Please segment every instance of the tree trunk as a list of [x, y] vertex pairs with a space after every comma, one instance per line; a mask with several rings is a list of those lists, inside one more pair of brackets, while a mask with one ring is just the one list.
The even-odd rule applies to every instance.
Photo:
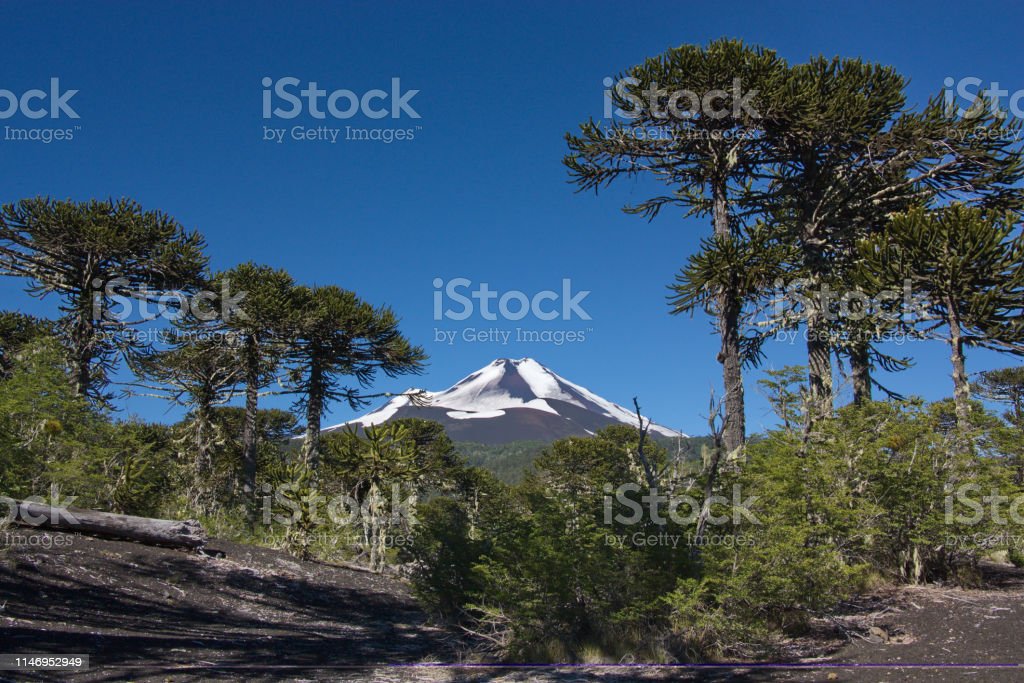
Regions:
[[73, 337], [71, 341], [71, 352], [73, 356], [71, 363], [73, 370], [74, 391], [77, 396], [88, 398], [92, 388], [92, 341], [91, 336], [93, 323], [82, 314], [74, 326]]
[[825, 309], [822, 292], [828, 269], [820, 239], [814, 233], [813, 228], [806, 228], [802, 240], [805, 265], [808, 271], [808, 294], [804, 296], [806, 310], [806, 343], [808, 359], [808, 424], [813, 425], [817, 420], [831, 415], [833, 407], [833, 378], [831, 356], [832, 348], [828, 316], [830, 312]]
[[855, 404], [861, 405], [872, 400], [872, 387], [870, 373], [870, 366], [869, 347], [867, 342], [859, 341], [854, 343], [849, 356], [853, 386]]
[[14, 515], [13, 522], [20, 525], [52, 529], [77, 533], [85, 533], [104, 537], [129, 540], [147, 544], [172, 547], [199, 548], [206, 542], [206, 534], [200, 523], [194, 520], [179, 521], [147, 518], [72, 508], [54, 507], [44, 503], [5, 500], [0, 497], [0, 502], [8, 502]]
[[[1013, 424], [1019, 429], [1024, 430], [1024, 397], [1019, 387], [1014, 387], [1010, 389], [1011, 400], [1013, 407]], [[1019, 486], [1024, 483], [1024, 453], [1017, 455], [1016, 473], [1014, 479], [1014, 483]]]
[[210, 481], [212, 474], [211, 439], [212, 424], [211, 413], [211, 405], [204, 401], [197, 406], [194, 418], [194, 438], [196, 453], [196, 458], [193, 469], [192, 498], [193, 507], [203, 513], [208, 513], [211, 508], [209, 499], [212, 495]]
[[89, 397], [93, 387], [92, 367], [93, 347], [95, 340], [96, 324], [102, 324], [105, 313], [103, 295], [95, 290], [96, 285], [102, 281], [96, 275], [93, 265], [93, 259], [91, 255], [87, 258], [79, 283], [77, 308], [71, 334], [71, 345], [74, 391], [79, 397]]
[[745, 403], [740, 346], [739, 321], [739, 307], [732, 302], [727, 295], [721, 295], [720, 310], [724, 310], [719, 319], [722, 342], [718, 359], [723, 368], [723, 381], [725, 389], [725, 416], [723, 434], [723, 445], [726, 455], [731, 456], [744, 445], [745, 438]]
[[[725, 414], [723, 436], [723, 445], [726, 455], [733, 456], [745, 443], [745, 404], [740, 343], [740, 309], [734, 292], [720, 291], [717, 295], [717, 325], [721, 340], [721, 346], [718, 359], [723, 369], [723, 382], [725, 393]], [[713, 203], [713, 223], [715, 236], [731, 237], [726, 182], [718, 181], [712, 185]]]
[[80, 355], [74, 360], [75, 364], [74, 383], [74, 391], [77, 396], [83, 397], [87, 397], [90, 390], [91, 380], [90, 366], [91, 362], [89, 356], [87, 355]]
[[243, 490], [248, 494], [254, 493], [256, 489], [256, 483], [258, 456], [258, 439], [257, 426], [260, 377], [260, 359], [258, 341], [254, 335], [248, 335], [244, 341], [243, 358], [246, 388], [245, 393], [245, 408], [242, 441], [242, 478]]
[[811, 310], [807, 317], [807, 342], [810, 415], [814, 420], [829, 415], [832, 407], [833, 389], [831, 357], [831, 346], [828, 341], [828, 330], [822, 310]]
[[970, 395], [970, 387], [965, 368], [965, 360], [962, 334], [958, 312], [953, 301], [947, 300], [948, 321], [950, 333], [951, 361], [953, 369], [954, 401], [957, 424], [960, 430], [965, 431], [969, 425], [970, 407], [969, 403]]
[[323, 373], [320, 364], [315, 360], [310, 364], [309, 391], [306, 402], [306, 430], [303, 445], [303, 455], [304, 461], [309, 468], [315, 472], [319, 463], [319, 451], [321, 423], [323, 408]]

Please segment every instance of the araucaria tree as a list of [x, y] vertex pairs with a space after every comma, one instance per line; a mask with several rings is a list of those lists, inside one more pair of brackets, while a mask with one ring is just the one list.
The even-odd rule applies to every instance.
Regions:
[[197, 338], [185, 333], [175, 340], [170, 348], [135, 359], [131, 368], [144, 384], [138, 385], [157, 396], [188, 408], [188, 440], [194, 452], [190, 454], [192, 483], [188, 492], [189, 502], [194, 509], [208, 511], [212, 501], [212, 451], [218, 440], [214, 409], [232, 398], [242, 378], [242, 368], [238, 361], [237, 352], [225, 338]]
[[[363, 390], [370, 385], [379, 371], [390, 377], [420, 372], [426, 357], [422, 348], [412, 345], [398, 330], [399, 320], [388, 307], [376, 308], [360, 299], [352, 292], [333, 286], [302, 288], [292, 320], [293, 337], [287, 352], [293, 391], [300, 395], [296, 406], [306, 414], [306, 430], [302, 453], [305, 462], [313, 471], [317, 468], [320, 455], [320, 439], [321, 421], [327, 402], [344, 399], [353, 409], [367, 405], [368, 397]], [[350, 377], [356, 386], [346, 386], [341, 382], [344, 377]]]
[[833, 407], [832, 355], [837, 352], [846, 352], [864, 395], [872, 335], [856, 328], [847, 347], [838, 341], [845, 331], [844, 321], [831, 319], [821, 295], [825, 286], [844, 287], [850, 283], [846, 275], [854, 260], [857, 241], [882, 229], [889, 215], [915, 206], [950, 200], [966, 201], [992, 207], [1017, 208], [1021, 201], [1022, 156], [1015, 143], [1020, 125], [987, 112], [969, 120], [952, 117], [940, 95], [934, 98], [919, 112], [905, 110], [905, 79], [890, 67], [851, 59], [817, 57], [790, 69], [783, 106], [765, 123], [766, 137], [774, 155], [772, 190], [762, 208], [779, 237], [795, 247], [800, 254], [791, 278], [803, 280], [807, 305], [805, 312], [810, 420], [829, 414]]
[[878, 290], [908, 280], [915, 291], [927, 301], [927, 312], [920, 324], [926, 334], [946, 340], [950, 347], [957, 423], [964, 430], [970, 423], [970, 387], [965, 366], [965, 347], [980, 347], [1024, 355], [1024, 236], [1015, 226], [1015, 214], [998, 214], [957, 204], [932, 211], [919, 208], [893, 218], [886, 232], [860, 245], [864, 279], [873, 280]]
[[873, 186], [857, 186], [869, 175], [847, 176], [860, 171], [857, 160], [870, 158], [866, 153], [903, 107], [905, 80], [891, 68], [850, 60], [817, 58], [792, 68], [788, 74], [786, 108], [768, 123], [768, 134], [777, 162], [773, 167], [775, 191], [765, 209], [780, 239], [794, 247], [798, 255], [792, 277], [800, 279], [806, 289], [804, 317], [807, 353], [809, 418], [831, 412], [833, 391], [831, 330], [828, 322], [829, 312], [821, 304], [819, 293], [831, 281], [842, 242], [866, 229], [864, 223], [873, 217], [860, 205], [865, 190], [875, 191]]
[[298, 290], [291, 276], [283, 270], [252, 263], [244, 263], [218, 274], [213, 279], [211, 291], [220, 298], [214, 301], [214, 309], [224, 311], [229, 310], [229, 303], [224, 299], [231, 298], [238, 302], [237, 309], [230, 315], [224, 314], [218, 319], [216, 328], [231, 336], [241, 371], [245, 400], [242, 442], [242, 487], [247, 492], [255, 492], [258, 463], [258, 428], [257, 421], [261, 391], [271, 383], [291, 335], [290, 321], [299, 303]]
[[980, 394], [988, 400], [1007, 405], [1009, 409], [1003, 418], [1019, 430], [1024, 430], [1024, 366], [1016, 366], [982, 372], [979, 377], [978, 388]]
[[[78, 202], [38, 197], [4, 205], [0, 212], [0, 273], [29, 278], [29, 293], [40, 298], [52, 294], [60, 299], [60, 316], [57, 320], [57, 332], [66, 349], [72, 369], [75, 393], [103, 403], [110, 397], [104, 392], [119, 354], [142, 351], [147, 345], [131, 333], [133, 323], [140, 323], [140, 316], [130, 310], [136, 306], [154, 311], [169, 304], [162, 296], [170, 290], [186, 293], [194, 291], [201, 283], [207, 260], [203, 253], [204, 240], [198, 233], [188, 232], [173, 218], [159, 211], [147, 211], [130, 199]], [[173, 296], [169, 303], [175, 314], [183, 299]]]
[[[737, 333], [757, 311], [748, 305], [760, 299], [785, 273], [785, 266], [791, 259], [787, 245], [776, 240], [765, 225], [759, 223], [750, 229], [744, 229], [737, 235], [715, 236], [701, 240], [701, 249], [689, 258], [687, 264], [676, 277], [676, 284], [669, 286], [672, 293], [668, 298], [674, 314], [688, 313], [699, 307], [713, 314], [725, 303], [728, 310], [736, 313]], [[766, 337], [762, 334], [742, 335], [738, 340], [741, 363], [756, 364], [761, 360]]]
[[[618, 109], [626, 120], [610, 118], [604, 125], [591, 120], [581, 125], [578, 135], [567, 134], [569, 153], [563, 160], [579, 190], [599, 190], [618, 178], [650, 175], [668, 187], [666, 192], [624, 209], [652, 220], [667, 205], [684, 207], [687, 216], [710, 216], [714, 239], [724, 242], [739, 237], [740, 227], [761, 193], [757, 188], [771, 158], [761, 135], [763, 122], [773, 117], [787, 65], [774, 52], [723, 39], [704, 47], [689, 45], [673, 48], [622, 73], [610, 93], [610, 105]], [[723, 440], [727, 453], [742, 447], [745, 436], [744, 393], [742, 376], [741, 299], [737, 294], [743, 283], [717, 278], [708, 310], [713, 310], [722, 345], [717, 359], [722, 364], [726, 411]]]
[[1002, 448], [1009, 457], [1015, 472], [1014, 481], [1017, 486], [1024, 484], [1024, 365], [981, 372], [974, 387], [978, 394], [987, 400], [1005, 405], [1009, 409], [1002, 415], [1007, 425], [997, 436], [998, 440], [1001, 436]]

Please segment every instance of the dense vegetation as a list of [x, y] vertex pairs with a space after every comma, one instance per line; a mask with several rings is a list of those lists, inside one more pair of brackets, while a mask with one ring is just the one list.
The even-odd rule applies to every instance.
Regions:
[[[972, 404], [970, 439], [978, 450], [969, 454], [960, 449], [952, 403], [869, 402], [846, 407], [820, 424], [809, 448], [798, 429], [780, 429], [748, 447], [744, 458], [724, 467], [712, 492], [722, 498], [706, 508], [712, 522], [700, 529], [707, 473], [674, 463], [662, 448], [649, 449], [647, 455], [665, 474], [651, 487], [638, 458], [636, 429], [612, 426], [592, 438], [573, 438], [557, 442], [535, 462], [536, 471], [514, 488], [485, 479], [463, 496], [436, 498], [421, 506], [416, 541], [405, 553], [415, 566], [414, 582], [425, 602], [517, 661], [683, 661], [723, 655], [748, 657], [765, 651], [779, 634], [800, 633], [811, 619], [858, 592], [882, 582], [941, 580], [977, 583], [979, 559], [1007, 549], [1019, 563], [1020, 518], [1001, 525], [989, 514], [974, 520], [982, 495], [1020, 495], [1023, 489], [1014, 480], [1023, 431]], [[655, 491], [666, 497], [634, 521], [634, 507], [607, 492], [631, 483], [627, 499], [639, 503]], [[965, 481], [979, 487], [964, 497], [950, 493]], [[732, 515], [735, 502], [749, 503], [749, 515]], [[682, 504], [673, 520], [668, 500], [694, 501]]]
[[471, 442], [459, 442], [456, 447], [469, 466], [482, 468], [490, 472], [501, 481], [507, 484], [516, 484], [533, 468], [533, 463], [547, 445], [543, 442], [525, 440], [501, 444], [483, 444]]
[[[469, 442], [457, 442], [456, 450], [464, 457], [467, 465], [487, 470], [503, 483], [510, 484], [519, 484], [527, 474], [532, 471], [534, 462], [549, 444], [543, 442], [526, 440], [499, 444], [484, 444]], [[651, 439], [656, 441], [682, 459], [696, 460], [704, 448], [711, 445], [711, 439], [707, 437], [685, 437], [674, 439], [667, 437], [655, 436]]]

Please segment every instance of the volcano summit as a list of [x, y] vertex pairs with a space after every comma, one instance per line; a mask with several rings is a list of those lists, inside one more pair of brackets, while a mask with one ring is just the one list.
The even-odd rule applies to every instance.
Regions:
[[[417, 406], [406, 396], [396, 396], [381, 407], [357, 419], [327, 428], [325, 432], [352, 426], [363, 427], [376, 425], [398, 418], [417, 418], [433, 420], [443, 424], [452, 440], [496, 444], [525, 440], [548, 442], [571, 436], [587, 436], [604, 427], [615, 424], [636, 425], [636, 413], [563, 378], [531, 358], [499, 359], [472, 373], [444, 391], [425, 393], [425, 405]], [[677, 437], [685, 435], [652, 422], [649, 433], [664, 437]]]

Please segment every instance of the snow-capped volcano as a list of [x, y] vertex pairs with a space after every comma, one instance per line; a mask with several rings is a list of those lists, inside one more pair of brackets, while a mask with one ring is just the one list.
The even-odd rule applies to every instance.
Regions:
[[[351, 425], [363, 427], [377, 425], [394, 418], [416, 417], [441, 422], [453, 440], [494, 444], [522, 440], [550, 441], [571, 436], [586, 436], [605, 426], [621, 423], [636, 425], [635, 413], [559, 376], [533, 359], [499, 359], [469, 375], [444, 391], [426, 392], [424, 405], [416, 406], [405, 396], [397, 396], [381, 407], [358, 419], [330, 427], [325, 432]], [[673, 430], [651, 423], [650, 434], [669, 437], [685, 436]]]

